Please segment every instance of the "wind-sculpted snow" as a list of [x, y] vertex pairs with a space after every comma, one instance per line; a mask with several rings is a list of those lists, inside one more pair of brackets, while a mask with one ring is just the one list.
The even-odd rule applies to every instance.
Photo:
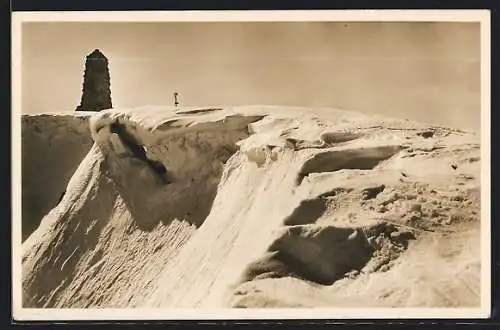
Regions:
[[106, 166], [112, 179], [133, 216], [144, 230], [155, 227], [160, 220], [167, 224], [172, 219], [182, 219], [197, 226], [201, 225], [210, 211], [224, 164], [237, 149], [236, 142], [248, 136], [247, 124], [261, 118], [260, 116], [240, 117], [236, 116], [199, 124], [174, 120], [156, 127], [152, 132], [132, 122], [124, 116], [113, 115], [98, 117], [92, 121], [92, 133], [96, 143], [106, 156]]
[[[73, 175], [59, 204], [46, 214], [37, 230], [23, 244], [23, 287], [25, 307], [190, 307], [407, 306], [477, 306], [479, 302], [479, 162], [479, 138], [476, 134], [411, 122], [331, 109], [266, 106], [192, 108], [147, 107], [125, 110], [108, 110], [92, 116], [89, 123], [94, 144]], [[442, 252], [426, 251], [436, 242]]]

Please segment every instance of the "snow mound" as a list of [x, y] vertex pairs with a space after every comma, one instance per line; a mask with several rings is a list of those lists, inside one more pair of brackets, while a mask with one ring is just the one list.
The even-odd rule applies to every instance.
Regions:
[[[23, 215], [23, 223], [42, 222], [23, 244], [23, 307], [213, 307], [384, 306], [477, 306], [479, 302], [479, 230], [479, 138], [477, 134], [412, 122], [333, 109], [263, 106], [180, 108], [152, 106], [133, 109], [108, 110], [92, 115], [84, 127], [94, 142], [87, 150], [61, 146], [71, 159], [80, 158], [80, 164], [71, 178], [59, 203], [38, 213], [38, 218]], [[55, 183], [42, 186], [26, 185], [23, 203], [34, 200], [32, 196], [59, 190]], [[42, 116], [33, 116], [22, 126], [27, 134], [46, 119]], [[72, 124], [67, 117], [54, 115], [52, 131]], [[37, 173], [55, 173], [49, 165]], [[40, 159], [46, 155], [33, 153], [30, 157]], [[53, 181], [66, 184], [62, 175]], [[440, 250], [436, 249], [430, 242], [438, 242]], [[428, 272], [435, 267], [440, 273]]]

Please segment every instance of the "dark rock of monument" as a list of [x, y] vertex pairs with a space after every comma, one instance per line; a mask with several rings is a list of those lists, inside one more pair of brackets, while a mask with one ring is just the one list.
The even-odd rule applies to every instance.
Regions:
[[112, 108], [110, 85], [110, 78], [108, 66], [108, 60], [97, 48], [93, 52], [86, 56], [84, 79], [82, 93], [81, 103], [76, 109], [76, 111], [99, 111]]

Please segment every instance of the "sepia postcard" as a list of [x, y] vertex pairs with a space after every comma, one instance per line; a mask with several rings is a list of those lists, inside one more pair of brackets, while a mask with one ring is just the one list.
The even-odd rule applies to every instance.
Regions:
[[490, 316], [490, 12], [483, 10], [365, 10], [301, 11], [14, 12], [12, 16], [13, 248], [13, 318], [19, 320], [240, 320], [267, 319], [484, 318]]

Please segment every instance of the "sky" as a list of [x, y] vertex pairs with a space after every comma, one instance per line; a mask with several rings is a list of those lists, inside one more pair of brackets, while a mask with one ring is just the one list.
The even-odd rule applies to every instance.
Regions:
[[480, 23], [368, 22], [163, 22], [158, 23], [44, 22], [22, 24], [22, 113], [73, 111], [80, 102], [85, 60], [85, 56], [98, 47], [109, 60], [113, 108], [152, 105], [173, 105], [173, 93], [178, 92], [181, 106], [204, 106], [266, 104], [332, 107], [403, 118], [452, 127], [476, 130], [480, 129]]

